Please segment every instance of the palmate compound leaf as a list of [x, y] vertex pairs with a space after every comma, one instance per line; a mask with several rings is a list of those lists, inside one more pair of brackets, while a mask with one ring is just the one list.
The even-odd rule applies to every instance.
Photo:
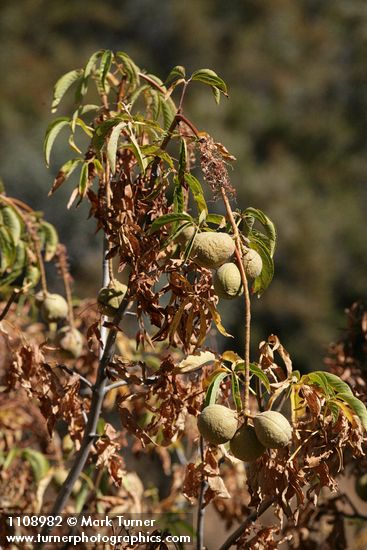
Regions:
[[315, 371], [303, 376], [302, 380], [309, 380], [310, 382], [319, 386], [323, 389], [325, 395], [330, 397], [336, 394], [340, 393], [353, 395], [352, 391], [348, 384], [342, 380], [337, 375], [330, 373], [326, 371]]

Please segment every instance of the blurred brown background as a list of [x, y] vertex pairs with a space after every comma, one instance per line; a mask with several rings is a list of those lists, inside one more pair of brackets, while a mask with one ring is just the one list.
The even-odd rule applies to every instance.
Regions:
[[[69, 248], [76, 289], [80, 295], [97, 292], [100, 275], [98, 265], [100, 238], [94, 236], [94, 222], [86, 221], [88, 206], [67, 211], [65, 205], [73, 186], [69, 182], [51, 199], [47, 198], [48, 189], [58, 167], [70, 154], [61, 138], [54, 151], [51, 170], [46, 169], [41, 152], [45, 129], [51, 118], [50, 107], [53, 83], [66, 71], [83, 66], [93, 51], [104, 48], [126, 51], [138, 65], [165, 78], [173, 65], [182, 64], [190, 71], [206, 67], [214, 69], [224, 78], [230, 88], [230, 99], [217, 107], [205, 87], [193, 85], [185, 109], [199, 129], [206, 129], [238, 158], [231, 180], [238, 190], [238, 205], [259, 207], [273, 219], [278, 230], [279, 243], [275, 258], [276, 270], [274, 282], [260, 300], [253, 299], [253, 347], [272, 332], [277, 334], [291, 354], [297, 369], [319, 369], [329, 341], [338, 337], [343, 324], [343, 309], [357, 299], [365, 297], [367, 264], [365, 233], [367, 189], [367, 123], [367, 3], [362, 0], [233, 0], [229, 3], [218, 0], [104, 0], [65, 0], [61, 2], [45, 0], [2, 0], [0, 10], [0, 62], [2, 69], [0, 92], [0, 174], [9, 193], [30, 202], [33, 207], [44, 210]], [[235, 346], [240, 344], [240, 301], [222, 307], [225, 327], [237, 336]]]

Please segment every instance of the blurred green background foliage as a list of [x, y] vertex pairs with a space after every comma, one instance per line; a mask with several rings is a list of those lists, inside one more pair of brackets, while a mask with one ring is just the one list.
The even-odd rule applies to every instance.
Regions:
[[[275, 257], [276, 274], [273, 283], [260, 300], [253, 298], [253, 345], [256, 359], [257, 342], [276, 332], [291, 355], [297, 369], [319, 369], [329, 341], [338, 337], [343, 324], [343, 311], [353, 300], [365, 297], [367, 265], [365, 230], [367, 194], [367, 58], [367, 3], [363, 0], [236, 0], [227, 3], [217, 0], [64, 0], [60, 2], [45, 0], [1, 0], [0, 23], [2, 80], [0, 90], [0, 174], [9, 193], [29, 202], [36, 209], [43, 210], [59, 230], [61, 238], [68, 246], [77, 293], [97, 293], [100, 275], [97, 258], [101, 238], [95, 238], [93, 221], [86, 222], [88, 205], [67, 211], [66, 203], [73, 187], [69, 182], [48, 200], [47, 193], [57, 169], [70, 154], [61, 138], [54, 152], [50, 172], [45, 166], [41, 150], [45, 129], [51, 118], [50, 107], [54, 82], [65, 72], [83, 66], [93, 51], [103, 48], [126, 51], [138, 65], [164, 79], [173, 65], [184, 65], [188, 71], [206, 67], [214, 69], [229, 85], [230, 97], [217, 107], [205, 87], [193, 85], [186, 101], [185, 111], [200, 130], [206, 130], [225, 145], [238, 159], [231, 174], [241, 208], [252, 206], [262, 209], [273, 219], [278, 231], [278, 246]], [[240, 300], [221, 306], [225, 326], [236, 336], [237, 346], [241, 343]]]

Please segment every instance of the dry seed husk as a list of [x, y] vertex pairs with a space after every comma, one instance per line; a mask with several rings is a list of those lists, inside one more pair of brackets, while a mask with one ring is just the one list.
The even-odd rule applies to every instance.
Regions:
[[236, 432], [238, 424], [236, 412], [224, 406], [217, 404], [213, 404], [204, 408], [197, 420], [199, 432], [207, 442], [217, 445], [225, 443], [232, 439]]

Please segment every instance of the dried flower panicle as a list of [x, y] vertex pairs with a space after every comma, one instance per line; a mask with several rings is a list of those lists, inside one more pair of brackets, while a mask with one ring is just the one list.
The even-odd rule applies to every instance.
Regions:
[[200, 139], [199, 146], [201, 155], [200, 160], [201, 168], [204, 179], [209, 185], [215, 198], [219, 197], [222, 189], [224, 189], [228, 195], [235, 196], [236, 192], [230, 181], [226, 164], [224, 157], [231, 160], [235, 158], [228, 154], [224, 155], [223, 148], [220, 144], [215, 143], [213, 139], [208, 135], [206, 135]]

